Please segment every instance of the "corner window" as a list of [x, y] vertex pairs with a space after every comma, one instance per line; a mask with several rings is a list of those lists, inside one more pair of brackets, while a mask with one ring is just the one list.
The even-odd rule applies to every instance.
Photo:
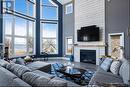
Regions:
[[69, 14], [73, 13], [73, 4], [71, 2], [69, 5], [68, 3], [65, 7], [65, 14]]

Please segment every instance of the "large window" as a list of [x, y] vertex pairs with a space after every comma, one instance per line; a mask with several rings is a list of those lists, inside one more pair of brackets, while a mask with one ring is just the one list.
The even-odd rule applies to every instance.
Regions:
[[35, 27], [35, 13], [34, 15], [35, 9], [35, 0], [15, 0], [10, 1], [10, 5], [13, 6], [13, 9], [9, 9], [7, 8], [11, 6], [6, 6], [8, 5], [6, 1], [7, 0], [5, 0], [3, 4], [5, 4], [3, 10], [4, 8], [4, 21], [3, 26], [4, 24], [4, 30], [5, 34], [4, 35], [4, 39], [5, 47], [8, 47], [9, 49], [9, 57], [15, 57], [20, 56], [31, 55], [35, 53], [35, 42], [34, 44], [35, 38], [35, 33], [34, 35]]
[[42, 4], [41, 5], [41, 53], [45, 52], [49, 54], [58, 54], [58, 6], [51, 0], [41, 0]]
[[23, 14], [28, 15], [34, 17], [35, 17], [35, 5], [36, 1], [34, 0], [15, 0], [15, 4], [14, 7], [15, 11], [20, 13]]
[[[4, 24], [3, 22], [4, 28], [4, 40], [5, 46], [9, 48], [9, 57], [14, 57], [26, 55], [30, 55], [35, 54], [35, 42], [37, 43], [41, 46], [40, 47], [39, 49], [41, 54], [44, 52], [46, 52], [49, 54], [61, 54], [59, 50], [60, 49], [62, 45], [58, 43], [62, 41], [59, 41], [62, 37], [60, 39], [59, 35], [61, 31], [59, 28], [60, 25], [63, 24], [58, 21], [63, 19], [58, 17], [59, 15], [58, 8], [61, 9], [61, 7], [57, 7], [61, 5], [56, 1], [58, 0], [39, 0], [41, 1], [40, 5], [40, 9], [37, 9], [40, 13], [36, 13], [36, 2], [37, 0], [3, 0], [3, 7]], [[40, 38], [39, 38], [41, 42], [39, 43], [39, 39], [38, 42], [35, 41], [35, 34], [36, 14], [40, 14], [40, 20], [36, 20], [39, 21], [40, 21]], [[37, 29], [39, 27], [38, 25]], [[37, 51], [39, 52], [38, 49]]]
[[66, 37], [66, 55], [72, 55], [73, 51], [73, 41], [72, 37]]

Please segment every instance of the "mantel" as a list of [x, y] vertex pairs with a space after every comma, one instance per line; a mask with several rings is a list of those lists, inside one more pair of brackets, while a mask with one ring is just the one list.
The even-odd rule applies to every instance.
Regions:
[[105, 45], [80, 45], [76, 44], [76, 45], [73, 46], [75, 47], [105, 47]]

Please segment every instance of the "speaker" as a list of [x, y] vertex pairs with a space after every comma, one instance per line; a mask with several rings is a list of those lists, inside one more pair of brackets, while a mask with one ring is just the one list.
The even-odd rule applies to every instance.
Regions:
[[5, 51], [4, 56], [5, 58], [9, 58], [9, 47], [5, 47]]

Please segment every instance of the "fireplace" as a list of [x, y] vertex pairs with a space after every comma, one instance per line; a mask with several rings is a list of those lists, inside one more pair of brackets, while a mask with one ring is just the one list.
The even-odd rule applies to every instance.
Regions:
[[89, 63], [96, 64], [96, 50], [80, 50], [80, 62]]

